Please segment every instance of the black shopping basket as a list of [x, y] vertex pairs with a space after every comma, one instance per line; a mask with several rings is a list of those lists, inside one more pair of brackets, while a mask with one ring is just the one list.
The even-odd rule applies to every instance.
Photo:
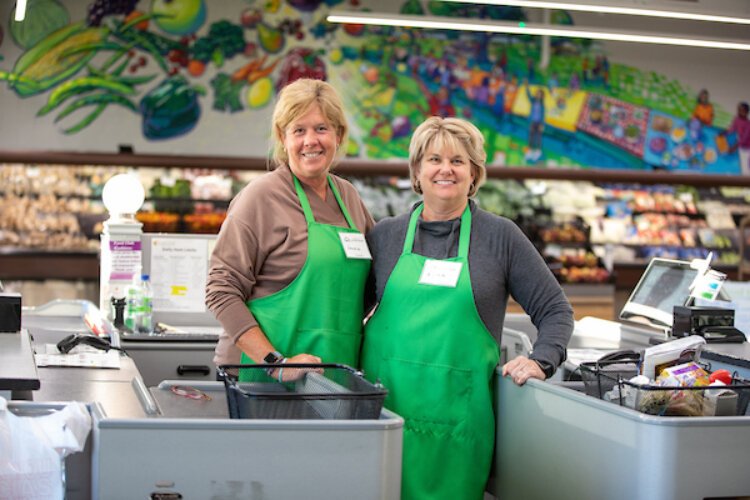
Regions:
[[[720, 392], [729, 397], [729, 407], [724, 406], [722, 416], [742, 416], [747, 414], [750, 397], [750, 381], [740, 378], [736, 372], [733, 374], [731, 383], [725, 386], [705, 386], [685, 387], [681, 386], [639, 385], [628, 380], [638, 374], [638, 364], [618, 361], [611, 362], [601, 361], [581, 363], [580, 367], [585, 391], [588, 395], [618, 403], [622, 406], [629, 406], [643, 413], [662, 416], [711, 416], [715, 414], [705, 412], [706, 405], [712, 404], [715, 411], [717, 403], [716, 398]], [[632, 395], [629, 400], [627, 394]]]
[[[387, 390], [364, 379], [361, 372], [345, 365], [335, 364], [298, 364], [286, 363], [282, 365], [250, 364], [218, 366], [218, 373], [225, 385], [230, 418], [237, 419], [379, 419]], [[292, 382], [278, 382], [269, 377], [259, 376], [252, 379], [265, 380], [258, 382], [239, 382], [238, 377], [241, 371], [248, 370], [264, 374], [267, 369], [282, 366], [286, 374], [296, 370], [299, 378]]]

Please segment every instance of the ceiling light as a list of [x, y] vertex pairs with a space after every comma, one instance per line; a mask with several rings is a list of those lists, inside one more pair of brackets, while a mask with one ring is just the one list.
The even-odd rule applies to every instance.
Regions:
[[743, 41], [737, 41], [717, 39], [706, 39], [686, 38], [644, 33], [613, 30], [602, 30], [591, 28], [556, 25], [497, 21], [477, 19], [468, 20], [459, 18], [362, 13], [342, 12], [333, 11], [327, 16], [327, 21], [333, 23], [377, 25], [386, 26], [493, 33], [524, 35], [565, 37], [669, 45], [740, 50], [750, 50], [750, 44]]
[[606, 5], [594, 3], [588, 3], [584, 1], [572, 3], [564, 2], [525, 0], [441, 0], [447, 2], [470, 3], [503, 6], [509, 6], [578, 11], [612, 14], [632, 15], [676, 19], [713, 22], [739, 24], [750, 24], [750, 18], [713, 15], [696, 12], [671, 10], [659, 8], [639, 8], [620, 5]]
[[18, 0], [16, 5], [14, 21], [20, 22], [24, 20], [26, 11], [27, 4], [27, 0]]

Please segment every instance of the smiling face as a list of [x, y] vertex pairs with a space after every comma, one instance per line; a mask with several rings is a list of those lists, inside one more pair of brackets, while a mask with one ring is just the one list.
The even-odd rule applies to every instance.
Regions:
[[465, 148], [459, 143], [451, 144], [452, 141], [441, 141], [439, 137], [428, 146], [420, 163], [420, 168], [417, 177], [424, 196], [425, 210], [443, 213], [450, 213], [454, 211], [462, 211], [468, 201], [470, 187], [475, 177], [472, 171], [470, 160]]
[[296, 119], [291, 121], [284, 131], [283, 143], [291, 170], [299, 179], [309, 183], [325, 179], [334, 158], [340, 140], [335, 129], [324, 116], [319, 106], [314, 103], [307, 112]]

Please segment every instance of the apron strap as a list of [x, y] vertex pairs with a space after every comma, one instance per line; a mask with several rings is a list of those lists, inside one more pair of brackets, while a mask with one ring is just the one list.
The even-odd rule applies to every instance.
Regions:
[[405, 237], [402, 255], [406, 254], [410, 254], [412, 251], [417, 222], [423, 210], [424, 206], [422, 201], [414, 210], [410, 218], [410, 219], [406, 235]]
[[[307, 196], [304, 191], [300, 182], [296, 176], [292, 174], [296, 192], [300, 201], [307, 223], [315, 222], [314, 216]], [[350, 228], [355, 230], [357, 229], [350, 216], [342, 200], [338, 190], [335, 186], [329, 174], [327, 180], [341, 211], [345, 218]]]
[[[461, 217], [461, 221], [458, 252], [457, 257], [462, 258], [468, 257], [471, 229], [471, 222], [472, 218], [469, 204], [468, 203]], [[423, 202], [416, 207], [411, 215], [403, 247], [402, 255], [412, 253], [414, 239], [418, 220], [424, 208]]]
[[333, 193], [346, 220], [349, 225], [350, 229], [358, 230], [354, 223], [349, 214], [337, 188], [336, 187], [330, 175], [328, 177], [329, 184]]
[[469, 204], [468, 202], [461, 218], [461, 222], [459, 239], [458, 258], [467, 258], [469, 249], [471, 230], [471, 225], [472, 217]]

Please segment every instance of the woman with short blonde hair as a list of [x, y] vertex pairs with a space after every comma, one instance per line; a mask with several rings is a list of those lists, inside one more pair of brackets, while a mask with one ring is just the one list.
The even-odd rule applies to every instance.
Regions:
[[573, 311], [562, 290], [535, 247], [511, 220], [482, 211], [471, 198], [486, 178], [484, 141], [477, 127], [462, 119], [432, 117], [417, 127], [411, 139], [409, 164], [412, 187], [424, 198], [407, 214], [381, 220], [366, 237], [373, 256], [374, 294], [378, 303], [366, 326], [361, 360], [364, 372], [371, 381], [379, 381], [389, 390], [385, 405], [404, 418], [402, 500], [481, 499], [488, 478], [494, 445], [493, 382], [507, 303], [511, 295], [530, 316], [539, 333], [532, 354], [516, 358], [503, 365], [503, 375], [510, 376], [519, 386], [530, 378], [545, 379], [565, 360], [565, 349], [573, 329]]
[[412, 187], [416, 193], [422, 194], [421, 187], [417, 179], [420, 165], [427, 148], [434, 145], [438, 147], [447, 147], [455, 149], [461, 146], [466, 150], [475, 180], [470, 186], [468, 196], [473, 197], [486, 179], [486, 153], [484, 149], [484, 139], [478, 128], [469, 122], [461, 119], [432, 117], [424, 121], [413, 133], [409, 149], [409, 170]]

